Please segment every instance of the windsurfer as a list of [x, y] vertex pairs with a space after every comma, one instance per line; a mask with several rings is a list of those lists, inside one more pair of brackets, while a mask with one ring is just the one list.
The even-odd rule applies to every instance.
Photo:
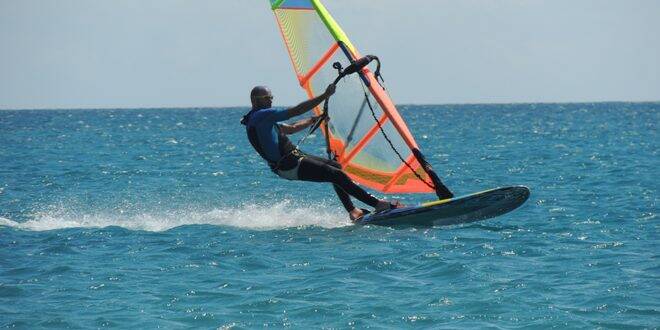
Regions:
[[323, 94], [288, 109], [272, 109], [273, 94], [266, 86], [258, 86], [253, 88], [250, 95], [252, 108], [243, 118], [241, 123], [245, 125], [249, 141], [261, 157], [265, 159], [273, 172], [284, 179], [318, 182], [328, 182], [333, 183], [334, 190], [348, 213], [351, 220], [357, 220], [369, 211], [353, 206], [350, 196], [354, 197], [366, 204], [375, 208], [375, 212], [403, 206], [400, 203], [377, 199], [353, 182], [343, 170], [338, 162], [306, 154], [298, 149], [289, 139], [287, 135], [298, 132], [312, 125], [317, 121], [314, 117], [298, 121], [292, 124], [280, 123], [286, 120], [303, 114], [311, 110], [333, 94], [335, 90], [335, 84], [330, 84]]

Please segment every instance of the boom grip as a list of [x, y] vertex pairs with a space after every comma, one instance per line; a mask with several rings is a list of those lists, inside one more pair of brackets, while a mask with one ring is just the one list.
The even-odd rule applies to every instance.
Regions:
[[352, 63], [343, 70], [342, 75], [349, 75], [355, 73], [359, 71], [366, 66], [372, 61], [378, 57], [371, 55], [367, 55]]

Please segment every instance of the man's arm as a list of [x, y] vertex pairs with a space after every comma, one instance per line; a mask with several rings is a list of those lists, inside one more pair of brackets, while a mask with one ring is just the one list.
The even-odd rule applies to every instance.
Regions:
[[290, 119], [292, 117], [298, 116], [307, 112], [312, 109], [318, 105], [327, 98], [334, 94], [335, 90], [335, 84], [330, 84], [327, 88], [324, 93], [312, 99], [303, 102], [287, 110]]
[[280, 126], [281, 131], [285, 134], [293, 134], [313, 125], [318, 119], [318, 117], [310, 117], [312, 118], [303, 119], [296, 122], [292, 124], [291, 125], [282, 123]]

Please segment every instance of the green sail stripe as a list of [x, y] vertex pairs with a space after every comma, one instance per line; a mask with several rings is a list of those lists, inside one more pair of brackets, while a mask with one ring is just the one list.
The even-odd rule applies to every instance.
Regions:
[[342, 41], [352, 52], [356, 52], [354, 47], [347, 36], [338, 24], [333, 18], [327, 10], [321, 3], [320, 0], [311, 0], [312, 4], [323, 22], [326, 26], [336, 41]]
[[277, 9], [285, 0], [278, 0], [274, 2], [271, 7], [272, 9], [273, 10]]

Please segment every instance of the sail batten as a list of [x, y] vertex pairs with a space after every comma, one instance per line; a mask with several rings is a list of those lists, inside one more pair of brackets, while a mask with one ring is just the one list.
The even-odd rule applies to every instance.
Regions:
[[[412, 150], [417, 148], [417, 144], [389, 96], [368, 68], [363, 68], [358, 73], [342, 78], [330, 102], [328, 128], [321, 127], [322, 133], [328, 137], [330, 149], [350, 177], [360, 184], [385, 193], [423, 193], [434, 192], [426, 181], [428, 175], [423, 171]], [[337, 70], [331, 66], [338, 61], [344, 67], [360, 58], [360, 54], [342, 29], [319, 0], [271, 0], [271, 6], [299, 83], [309, 98], [320, 95], [337, 76]], [[322, 110], [318, 106], [313, 112], [320, 114]]]
[[383, 114], [379, 119], [359, 141], [348, 155], [340, 159], [340, 164], [344, 165], [351, 161], [364, 147], [368, 143], [369, 143], [374, 136], [379, 132], [379, 125], [381, 126], [386, 123], [389, 118]]
[[320, 60], [314, 64], [310, 70], [300, 79], [300, 85], [302, 86], [306, 85], [310, 78], [320, 70], [322, 66], [326, 64], [329, 60], [339, 48], [339, 44], [335, 43], [330, 46], [330, 47]]

